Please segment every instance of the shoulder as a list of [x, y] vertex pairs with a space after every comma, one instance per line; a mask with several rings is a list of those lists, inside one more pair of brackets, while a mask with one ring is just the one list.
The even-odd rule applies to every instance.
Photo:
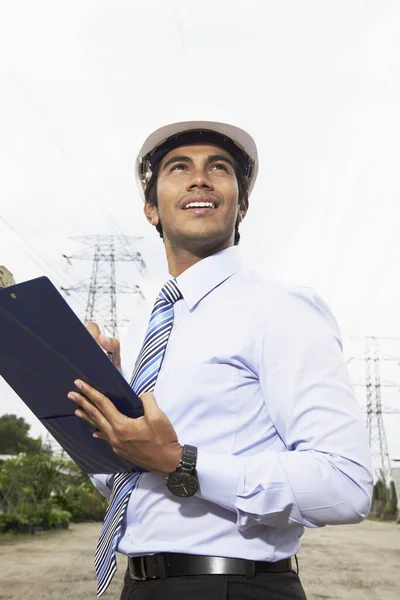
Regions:
[[305, 300], [313, 298], [317, 293], [313, 288], [294, 282], [281, 280], [248, 268], [244, 267], [236, 272], [232, 282], [240, 291], [240, 295], [245, 297], [253, 303], [261, 302], [272, 306], [277, 303], [291, 298], [301, 300]]
[[246, 267], [237, 272], [236, 282], [243, 305], [268, 327], [268, 331], [279, 330], [280, 334], [284, 331], [304, 331], [309, 334], [310, 326], [315, 330], [329, 328], [336, 337], [340, 338], [339, 326], [333, 313], [326, 300], [312, 287], [295, 282], [283, 281], [268, 275], [261, 274]]

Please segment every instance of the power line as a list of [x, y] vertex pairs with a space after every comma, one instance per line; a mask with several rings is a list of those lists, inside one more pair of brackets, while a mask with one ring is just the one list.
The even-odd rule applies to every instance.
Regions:
[[[0, 215], [0, 221], [16, 236], [17, 240], [29, 249], [29, 253], [20, 243], [20, 246], [29, 256], [32, 261], [43, 271], [48, 274], [52, 274], [52, 276], [59, 285], [57, 287], [61, 287], [60, 281], [63, 281], [66, 285], [71, 286], [70, 282], [63, 272], [56, 269], [48, 260], [41, 256], [35, 248], [31, 245], [29, 241], [22, 236], [15, 228], [2, 217]], [[76, 299], [80, 306], [84, 308], [85, 304], [81, 296], [77, 296]]]
[[131, 244], [142, 239], [134, 236], [96, 235], [94, 236], [80, 236], [73, 238], [84, 244], [85, 248], [80, 252], [71, 256], [63, 255], [71, 265], [72, 260], [92, 260], [92, 270], [89, 282], [84, 281], [72, 286], [60, 288], [68, 295], [72, 292], [83, 291], [88, 292], [88, 296], [85, 314], [85, 321], [93, 320], [96, 316], [99, 303], [104, 297], [108, 302], [108, 316], [105, 323], [114, 336], [117, 336], [118, 325], [117, 310], [117, 294], [135, 294], [144, 299], [143, 292], [138, 284], [130, 285], [116, 281], [116, 262], [135, 262], [141, 275], [145, 272], [146, 266], [140, 252], [131, 250]]
[[[6, 65], [12, 77], [14, 85], [21, 95], [26, 103], [35, 114], [43, 130], [48, 137], [57, 149], [58, 153], [67, 164], [70, 170], [80, 184], [85, 193], [93, 198], [97, 207], [100, 201], [104, 209], [108, 208], [109, 203], [102, 188], [92, 189], [84, 176], [82, 171], [79, 167], [78, 163], [71, 150], [67, 145], [53, 123], [49, 121], [49, 112], [39, 104], [44, 104], [42, 99], [38, 97], [28, 79], [22, 76], [9, 62], [4, 55], [0, 52], [0, 58]], [[111, 227], [117, 234], [120, 230], [115, 221], [105, 210], [104, 214]], [[75, 219], [74, 224], [75, 229], [78, 229], [83, 232], [79, 219]], [[62, 202], [59, 209], [63, 210], [64, 206]], [[71, 214], [67, 213], [70, 220]]]

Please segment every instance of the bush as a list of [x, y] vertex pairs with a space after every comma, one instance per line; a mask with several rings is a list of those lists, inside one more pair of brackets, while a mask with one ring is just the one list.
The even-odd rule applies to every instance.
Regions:
[[16, 511], [18, 512], [4, 513], [0, 515], [0, 521], [2, 529], [5, 533], [12, 531], [18, 533], [25, 533], [34, 534], [36, 529], [34, 519], [26, 512], [20, 511]]
[[89, 521], [102, 521], [104, 516], [107, 505], [107, 500], [99, 494], [99, 493], [88, 480], [88, 483], [78, 485], [71, 485], [64, 488], [55, 498], [59, 506], [70, 513], [72, 521], [76, 522]]
[[20, 533], [35, 533], [36, 529], [39, 528], [47, 530], [53, 528], [68, 528], [71, 517], [70, 513], [54, 505], [50, 507], [38, 504], [40, 505], [31, 505], [17, 511], [8, 513], [4, 513], [0, 515], [0, 522], [4, 532], [14, 531]]
[[53, 507], [49, 516], [49, 527], [54, 528], [63, 528], [67, 529], [69, 525], [69, 521], [71, 520], [71, 515], [68, 511], [60, 509], [59, 507]]
[[42, 454], [35, 456], [23, 456], [5, 461], [0, 466], [0, 531], [21, 531], [33, 533], [36, 526], [47, 530], [53, 527], [67, 527], [70, 520], [77, 521], [102, 520], [107, 506], [107, 502], [94, 487], [85, 473], [79, 470], [72, 461], [57, 457]]

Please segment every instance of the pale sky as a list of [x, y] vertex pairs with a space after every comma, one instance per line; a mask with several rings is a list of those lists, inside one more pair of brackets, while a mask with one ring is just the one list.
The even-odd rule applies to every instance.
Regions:
[[[82, 246], [70, 238], [77, 235], [122, 234], [142, 237], [133, 248], [141, 252], [148, 266], [145, 277], [134, 266], [118, 270], [118, 278], [141, 285], [147, 301], [141, 303], [132, 297], [119, 300], [124, 313], [131, 318], [147, 311], [166, 273], [162, 242], [144, 219], [133, 173], [134, 158], [145, 137], [157, 127], [175, 121], [198, 119], [227, 121], [250, 131], [259, 148], [260, 174], [250, 201], [250, 210], [241, 228], [244, 257], [262, 272], [315, 287], [332, 307], [343, 332], [346, 358], [362, 353], [350, 336], [400, 336], [399, 302], [400, 214], [399, 152], [400, 148], [400, 4], [397, 0], [314, 0], [214, 1], [154, 0], [150, 3], [124, 0], [0, 0], [0, 264], [7, 265], [19, 282], [45, 274], [58, 286], [70, 286], [90, 276], [90, 262], [77, 261], [67, 268], [61, 255], [78, 253]], [[0, 413], [14, 412], [28, 419], [36, 436], [44, 429], [2, 381], [0, 385]], [[384, 416], [391, 456], [400, 458], [399, 413]], [[383, 390], [383, 404], [400, 411], [399, 390], [394, 387]], [[387, 376], [392, 383], [400, 383], [399, 363], [392, 361]], [[382, 347], [382, 354], [400, 358], [400, 342]], [[81, 317], [87, 299], [83, 294], [71, 304]], [[362, 388], [357, 388], [362, 406], [365, 402]], [[356, 368], [353, 381], [361, 379]]]

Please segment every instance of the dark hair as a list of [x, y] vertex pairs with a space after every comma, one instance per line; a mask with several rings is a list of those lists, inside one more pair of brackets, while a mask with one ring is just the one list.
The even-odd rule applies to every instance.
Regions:
[[[156, 207], [158, 206], [157, 191], [157, 182], [161, 164], [161, 159], [156, 165], [147, 186], [145, 190], [145, 201]], [[238, 186], [238, 202], [240, 203], [248, 190], [247, 182], [240, 167], [238, 162], [234, 159], [233, 159], [235, 175], [236, 175]], [[239, 225], [237, 221], [235, 228], [234, 245], [238, 245], [240, 240]], [[161, 223], [157, 223], [156, 229], [159, 233], [161, 238], [163, 238], [163, 232]]]

